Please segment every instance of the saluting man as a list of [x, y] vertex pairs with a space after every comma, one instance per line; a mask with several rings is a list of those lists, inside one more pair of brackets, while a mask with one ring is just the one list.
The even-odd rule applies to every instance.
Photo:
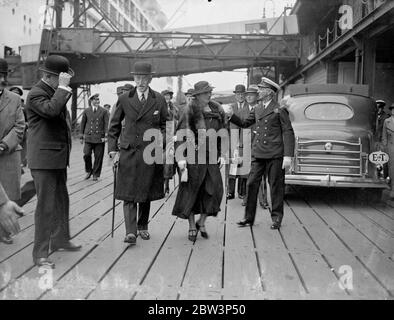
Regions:
[[[107, 139], [109, 114], [108, 114], [107, 110], [100, 106], [99, 93], [90, 95], [89, 100], [90, 107], [83, 111], [81, 126], [81, 143], [85, 140], [84, 151], [85, 170], [87, 174], [85, 179], [89, 179], [93, 174], [93, 180], [97, 181], [101, 173], [104, 153], [105, 143]], [[94, 164], [92, 168], [92, 151], [94, 154]]]
[[243, 120], [234, 114], [230, 108], [226, 110], [230, 117], [230, 121], [241, 127], [245, 128], [256, 123], [256, 136], [253, 142], [252, 151], [253, 160], [250, 174], [247, 183], [247, 201], [244, 219], [237, 224], [241, 226], [253, 225], [255, 218], [257, 203], [258, 192], [263, 174], [266, 174], [271, 191], [272, 207], [271, 215], [272, 221], [271, 229], [279, 229], [283, 218], [283, 206], [285, 183], [285, 170], [289, 169], [294, 155], [295, 138], [294, 133], [289, 117], [288, 111], [280, 106], [274, 99], [276, 94], [280, 89], [279, 85], [267, 78], [263, 77], [261, 83], [258, 85], [260, 90], [259, 94], [261, 99], [260, 103], [252, 110], [247, 118]]
[[[137, 234], [144, 240], [149, 240], [148, 224], [151, 201], [164, 198], [164, 188], [163, 163], [148, 163], [144, 157], [144, 150], [152, 142], [144, 140], [144, 135], [147, 130], [152, 129], [160, 130], [161, 134], [165, 137], [166, 127], [166, 121], [168, 116], [167, 105], [163, 96], [149, 87], [153, 73], [151, 64], [143, 62], [136, 62], [133, 71], [136, 88], [120, 96], [110, 123], [108, 135], [108, 151], [111, 159], [115, 160], [118, 149], [117, 142], [120, 136], [120, 148], [119, 169], [117, 175], [117, 184], [115, 190], [115, 198], [124, 201], [124, 213], [126, 232], [125, 242], [135, 246]], [[122, 123], [123, 119], [126, 125], [122, 131]], [[139, 215], [137, 223], [137, 204]]]

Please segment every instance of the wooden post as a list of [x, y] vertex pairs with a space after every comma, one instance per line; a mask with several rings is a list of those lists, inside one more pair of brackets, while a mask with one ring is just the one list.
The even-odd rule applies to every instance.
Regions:
[[80, 12], [80, 5], [79, 0], [74, 0], [74, 11], [73, 22], [74, 28], [78, 28], [80, 25], [80, 16], [79, 18]]
[[363, 44], [363, 78], [361, 78], [363, 82], [363, 84], [368, 84], [370, 89], [370, 94], [372, 94], [373, 96], [375, 84], [376, 62], [376, 40], [374, 39], [364, 39]]
[[62, 26], [62, 16], [63, 4], [63, 0], [55, 0], [54, 5], [55, 12], [56, 18], [56, 25], [55, 23], [56, 28], [61, 28]]

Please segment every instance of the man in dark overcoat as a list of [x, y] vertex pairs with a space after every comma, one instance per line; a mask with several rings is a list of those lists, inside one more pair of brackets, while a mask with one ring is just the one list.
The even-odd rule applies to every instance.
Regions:
[[[83, 153], [84, 153], [85, 170], [87, 174], [85, 179], [89, 179], [93, 174], [93, 180], [97, 181], [101, 173], [104, 154], [105, 143], [107, 139], [109, 114], [106, 109], [105, 109], [99, 105], [100, 101], [98, 93], [90, 95], [89, 100], [89, 108], [85, 109], [83, 113], [81, 123], [80, 135], [81, 142], [85, 141]], [[94, 154], [94, 163], [92, 167], [92, 151]]]
[[231, 115], [230, 121], [244, 128], [256, 123], [256, 136], [253, 142], [252, 151], [253, 160], [250, 174], [247, 183], [247, 200], [244, 219], [237, 224], [243, 226], [253, 225], [256, 212], [258, 192], [262, 177], [264, 173], [267, 175], [271, 193], [272, 207], [271, 214], [272, 222], [271, 229], [279, 229], [283, 218], [283, 206], [285, 183], [285, 170], [289, 170], [294, 154], [295, 138], [287, 109], [281, 107], [274, 99], [276, 94], [280, 88], [276, 83], [267, 78], [263, 77], [261, 83], [259, 84], [261, 101], [249, 115], [249, 117], [243, 120], [234, 114], [230, 108], [226, 111]]
[[26, 111], [29, 129], [27, 142], [28, 146], [27, 158], [37, 193], [37, 204], [35, 214], [35, 229], [33, 255], [35, 265], [54, 267], [54, 263], [48, 259], [49, 247], [53, 250], [79, 251], [81, 246], [74, 245], [70, 240], [69, 221], [69, 197], [66, 183], [67, 177], [67, 169], [71, 147], [71, 136], [69, 118], [66, 104], [71, 96], [70, 79], [73, 74], [68, 59], [58, 55], [51, 55], [46, 59], [43, 69], [43, 77], [31, 90], [27, 96]]
[[[238, 195], [240, 199], [244, 198], [246, 191], [246, 180], [245, 176], [241, 176], [237, 174], [229, 174], [228, 181], [228, 192], [227, 199], [234, 199], [235, 195], [235, 186], [238, 178]], [[233, 109], [234, 114], [242, 117], [241, 114], [248, 109], [247, 104], [245, 100], [245, 95], [246, 89], [244, 85], [238, 84], [233, 92], [235, 95], [236, 102], [231, 105]], [[240, 135], [239, 138], [240, 140], [242, 134], [237, 125], [233, 123], [229, 123], [230, 134], [232, 130], [239, 130]], [[231, 146], [230, 148], [231, 152], [236, 149], [237, 149], [239, 153], [239, 145], [237, 146]], [[233, 154], [230, 156], [233, 157]]]
[[[150, 137], [144, 139], [144, 134], [150, 129], [155, 132], [159, 132], [164, 142], [167, 116], [167, 105], [163, 96], [149, 87], [153, 73], [151, 64], [142, 62], [136, 62], [133, 71], [136, 88], [120, 96], [117, 102], [113, 116], [110, 122], [108, 136], [108, 151], [111, 159], [117, 159], [118, 146], [117, 141], [120, 137], [119, 169], [117, 175], [117, 182], [115, 192], [115, 198], [124, 201], [124, 212], [126, 232], [125, 242], [133, 245], [136, 244], [137, 230], [140, 237], [145, 240], [151, 239], [148, 230], [148, 225], [150, 206], [150, 202], [164, 197], [163, 158], [163, 152], [159, 155], [161, 161], [151, 163], [148, 159], [144, 158], [144, 149], [152, 143]], [[125, 126], [122, 132], [122, 123], [125, 119]], [[137, 205], [139, 218], [137, 223]]]

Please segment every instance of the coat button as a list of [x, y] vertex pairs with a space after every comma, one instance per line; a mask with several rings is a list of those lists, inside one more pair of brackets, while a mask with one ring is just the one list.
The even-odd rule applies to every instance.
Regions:
[[269, 128], [265, 127], [266, 130]]
[[265, 120], [265, 124], [266, 123], [269, 121]]
[[264, 145], [265, 144], [268, 142], [264, 141]]

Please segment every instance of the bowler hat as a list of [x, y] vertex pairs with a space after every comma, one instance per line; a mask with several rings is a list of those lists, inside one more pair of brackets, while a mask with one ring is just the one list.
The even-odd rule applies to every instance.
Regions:
[[235, 91], [234, 89], [233, 93], [245, 93], [246, 89], [244, 85], [240, 84], [239, 84], [235, 86]]
[[162, 94], [163, 96], [167, 94], [173, 95], [174, 93], [170, 90], [165, 90], [161, 92], [161, 96]]
[[391, 110], [392, 109], [394, 109], [394, 103], [392, 103], [388, 108]]
[[8, 66], [8, 62], [4, 59], [0, 59], [0, 73], [8, 73], [9, 71]]
[[21, 96], [23, 96], [23, 90], [18, 87], [14, 86], [14, 87], [9, 88], [9, 91], [13, 92]]
[[48, 56], [44, 63], [44, 66], [38, 69], [40, 70], [51, 74], [58, 75], [63, 72], [63, 73], [67, 73], [71, 75], [72, 76], [74, 75], [74, 71], [70, 68], [70, 64], [69, 60], [65, 57], [58, 55], [50, 55], [52, 56]]
[[210, 92], [212, 91], [214, 87], [210, 86], [208, 82], [206, 81], [199, 81], [194, 85], [194, 89], [192, 95], [194, 96], [203, 93]]
[[248, 93], [253, 93], [258, 94], [258, 89], [257, 85], [252, 85], [250, 86], [249, 86], [245, 93], [247, 94]]
[[191, 95], [192, 97], [194, 90], [191, 88], [186, 91], [188, 92], [185, 92], [186, 97], [187, 95]]
[[142, 62], [136, 62], [134, 65], [134, 69], [131, 73], [131, 74], [140, 75], [148, 75], [156, 73], [152, 71], [152, 66], [150, 63]]
[[278, 84], [271, 80], [265, 77], [262, 77], [261, 81], [258, 85], [258, 87], [268, 88], [274, 91], [275, 93], [279, 91], [280, 90], [280, 86]]

